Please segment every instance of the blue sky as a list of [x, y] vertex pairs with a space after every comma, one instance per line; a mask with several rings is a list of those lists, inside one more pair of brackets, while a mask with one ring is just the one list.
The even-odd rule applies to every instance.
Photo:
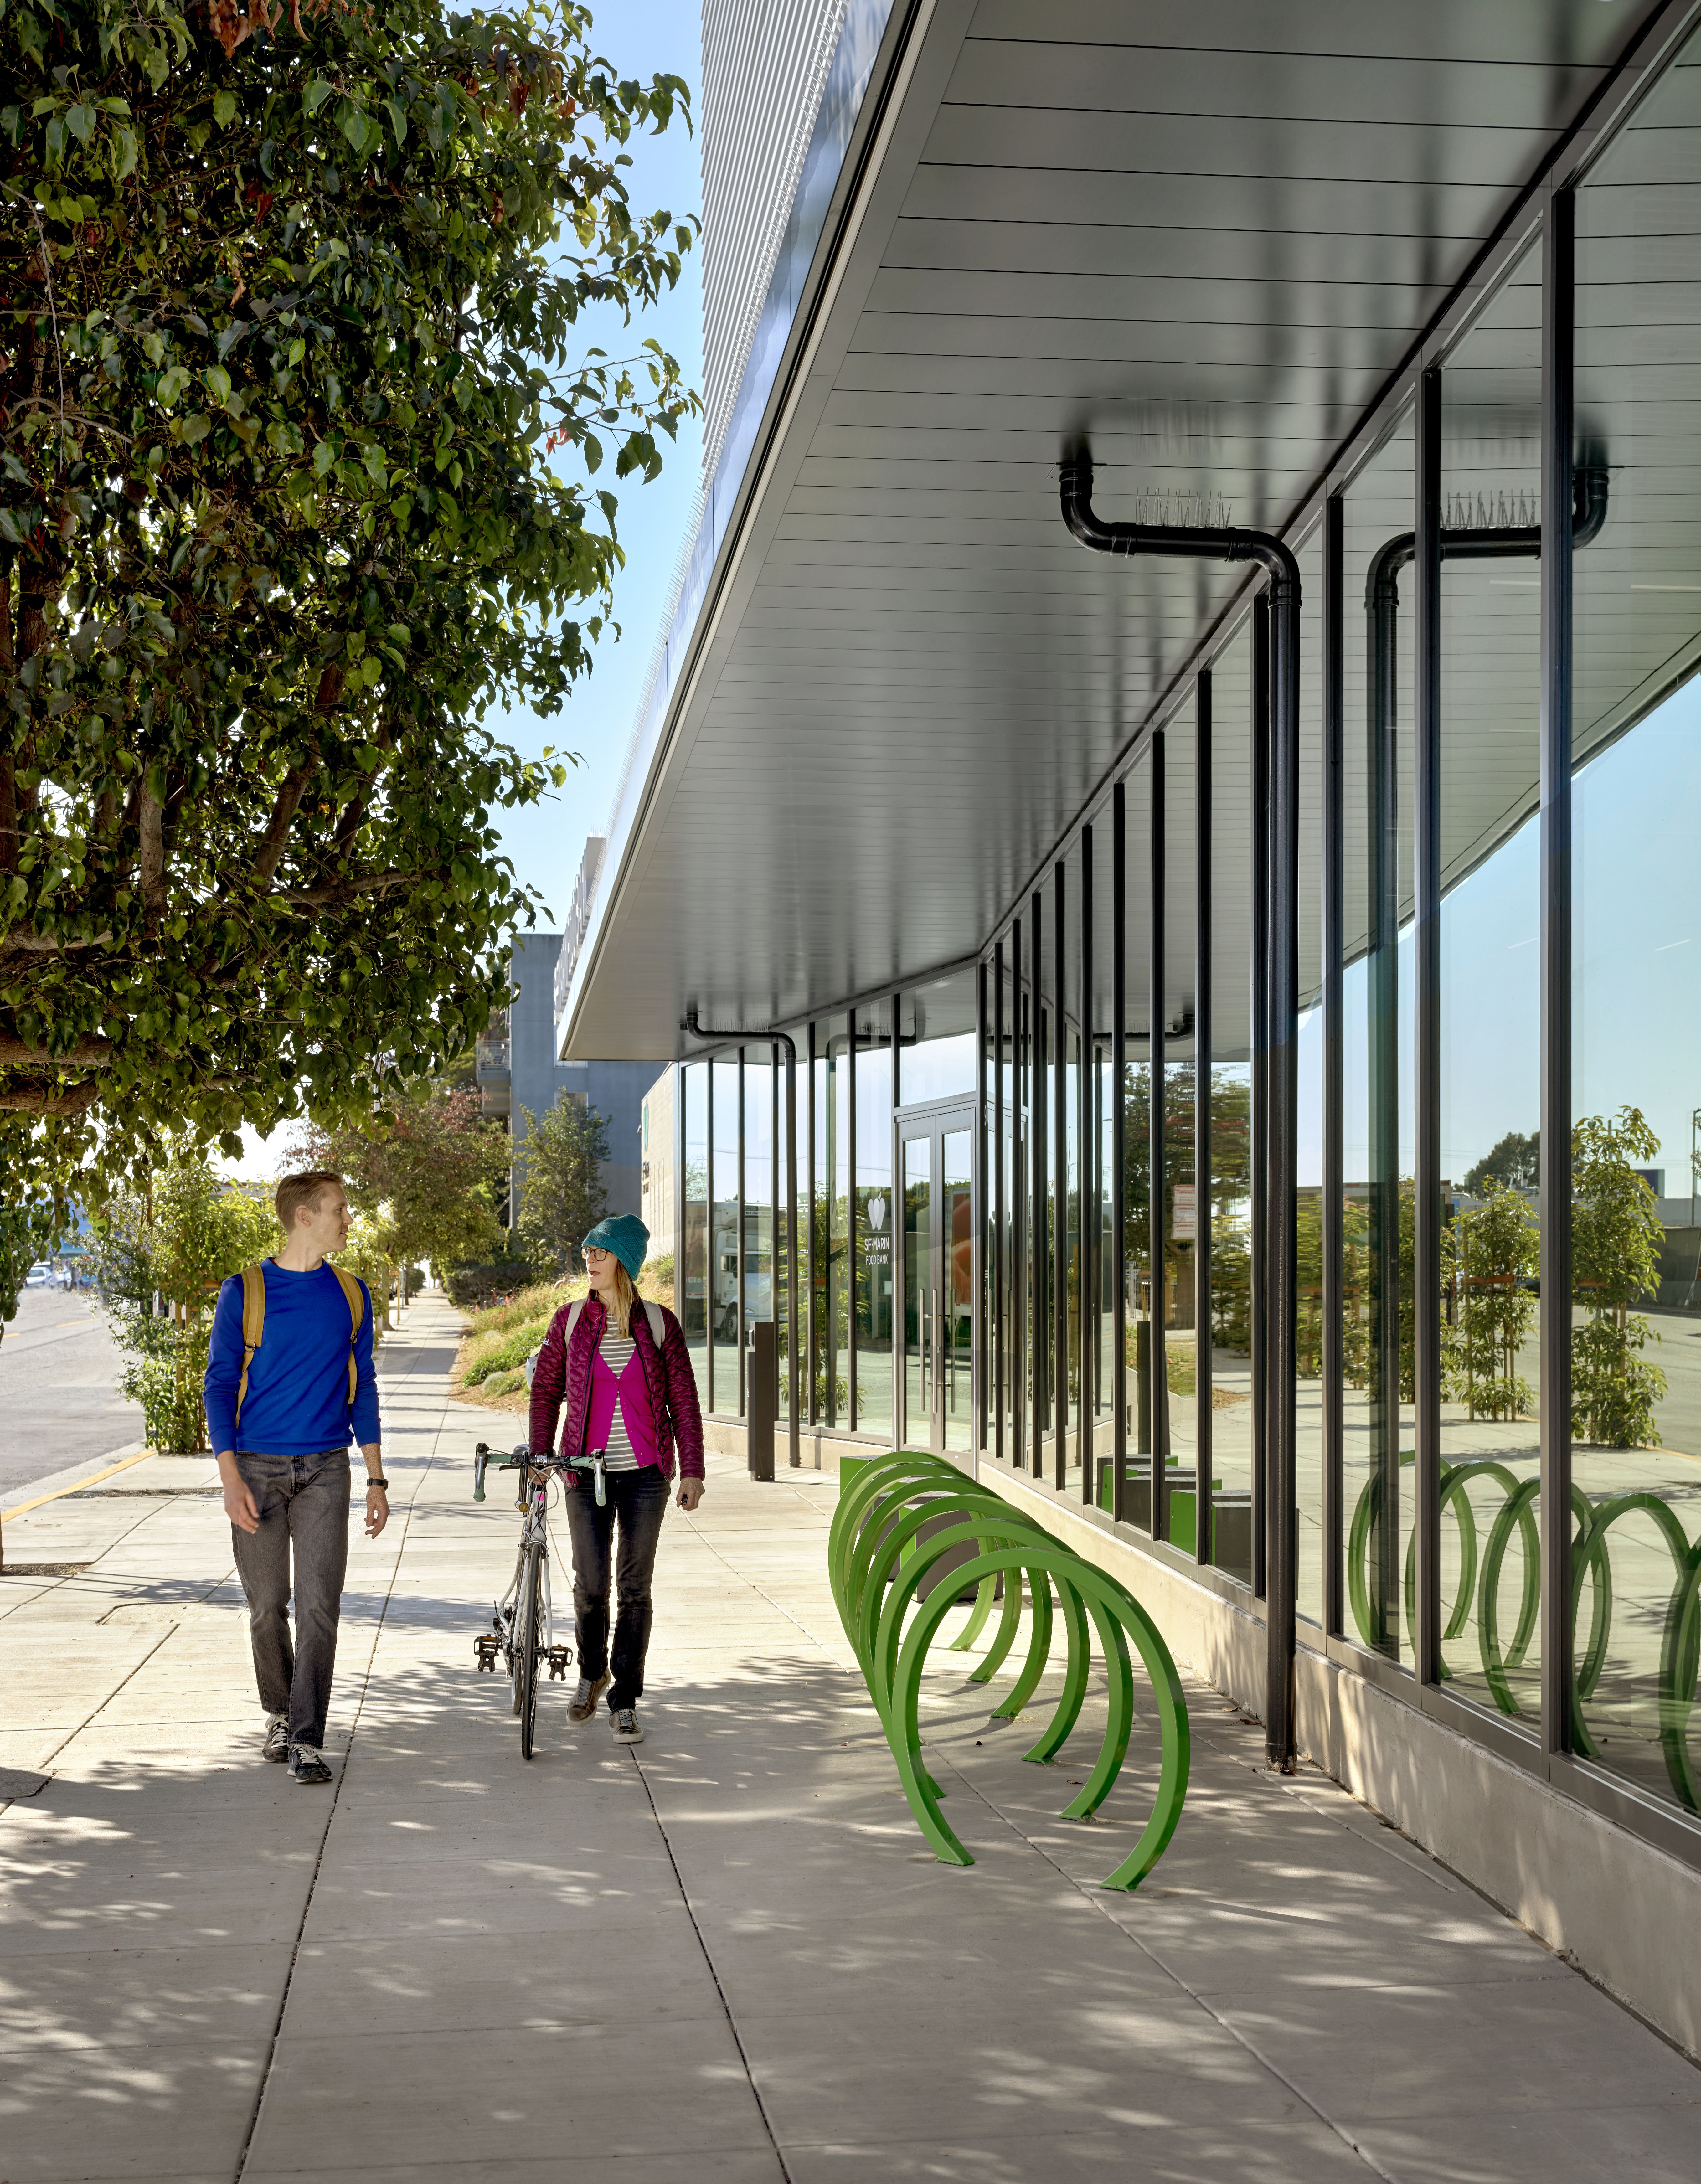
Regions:
[[[593, 667], [562, 712], [545, 722], [524, 711], [493, 710], [488, 725], [523, 753], [535, 756], [549, 744], [581, 757], [566, 788], [540, 806], [498, 815], [504, 847], [521, 883], [541, 890], [551, 915], [538, 914], [540, 930], [560, 930], [588, 834], [603, 832], [646, 679], [648, 666], [699, 481], [701, 437], [694, 422], [665, 453], [661, 477], [647, 486], [629, 481], [618, 487], [618, 532], [627, 559], [614, 593], [621, 639], [605, 632]], [[622, 77], [670, 73], [686, 78], [698, 103], [700, 72], [700, 10], [694, 0], [655, 0], [655, 4], [605, 6], [594, 12], [593, 43]], [[621, 356], [652, 335], [678, 360], [690, 386], [701, 381], [700, 259], [694, 251], [679, 284], [656, 310], [626, 328], [616, 312], [583, 320], [585, 343]], [[701, 208], [698, 141], [677, 119], [664, 135], [633, 140], [629, 187], [634, 208], [694, 214]]]

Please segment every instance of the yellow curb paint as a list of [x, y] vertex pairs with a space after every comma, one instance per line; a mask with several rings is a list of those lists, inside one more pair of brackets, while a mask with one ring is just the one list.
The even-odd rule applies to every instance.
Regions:
[[33, 1509], [52, 1501], [90, 1487], [156, 1455], [158, 1451], [149, 1449], [63, 1488], [0, 1513], [0, 1523], [9, 1522]]

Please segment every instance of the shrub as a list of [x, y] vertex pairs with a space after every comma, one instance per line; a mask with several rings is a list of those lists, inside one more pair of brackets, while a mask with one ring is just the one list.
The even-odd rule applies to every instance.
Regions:
[[541, 1345], [549, 1323], [548, 1318], [538, 1318], [510, 1332], [474, 1338], [468, 1345], [469, 1356], [459, 1376], [462, 1386], [477, 1386], [487, 1381], [492, 1375], [522, 1367], [527, 1357]]
[[449, 1269], [443, 1280], [450, 1301], [463, 1310], [474, 1311], [490, 1305], [496, 1299], [526, 1287], [532, 1280], [531, 1271], [524, 1261], [509, 1260], [465, 1265]]

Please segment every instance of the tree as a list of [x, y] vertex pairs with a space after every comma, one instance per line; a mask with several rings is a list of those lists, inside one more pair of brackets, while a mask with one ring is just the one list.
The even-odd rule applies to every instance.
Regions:
[[600, 1168], [609, 1157], [606, 1118], [590, 1106], [564, 1100], [538, 1117], [522, 1107], [527, 1133], [517, 1162], [521, 1172], [519, 1230], [530, 1256], [539, 1264], [555, 1271], [581, 1271], [579, 1244], [606, 1212], [607, 1199]]
[[1572, 1432], [1576, 1438], [1620, 1449], [1660, 1443], [1654, 1408], [1667, 1389], [1664, 1372], [1639, 1358], [1651, 1332], [1648, 1320], [1631, 1315], [1631, 1306], [1657, 1287], [1663, 1231], [1654, 1193], [1631, 1163], [1650, 1162], [1659, 1152], [1660, 1142], [1638, 1109], [1626, 1106], [1615, 1118], [1586, 1117], [1576, 1123], [1572, 1137], [1571, 1238], [1575, 1301], [1588, 1313], [1572, 1334]]
[[508, 1139], [498, 1125], [483, 1116], [478, 1092], [432, 1085], [413, 1087], [387, 1112], [364, 1123], [310, 1134], [292, 1147], [291, 1160], [300, 1167], [326, 1168], [342, 1174], [351, 1206], [371, 1219], [370, 1240], [385, 1259], [404, 1268], [427, 1259], [442, 1269], [488, 1255], [503, 1239], [493, 1201], [506, 1170]]
[[[255, 1195], [215, 1175], [204, 1157], [192, 1150], [178, 1149], [142, 1189], [109, 1200], [94, 1218], [98, 1273], [116, 1340], [132, 1359], [120, 1381], [120, 1393], [142, 1404], [148, 1440], [154, 1447], [193, 1452], [207, 1446], [201, 1386], [214, 1309], [223, 1279], [274, 1251], [281, 1240], [271, 1206]], [[164, 1318], [155, 1312], [156, 1298], [167, 1307]]]
[[1539, 1184], [1539, 1133], [1523, 1134], [1510, 1131], [1466, 1173], [1462, 1184], [1466, 1195], [1486, 1197], [1492, 1184], [1519, 1190], [1535, 1191]]
[[14, 1207], [87, 1162], [85, 1187], [106, 1188], [157, 1156], [165, 1130], [208, 1139], [298, 1115], [352, 1123], [468, 1045], [505, 993], [509, 934], [533, 912], [499, 851], [490, 809], [537, 800], [565, 769], [526, 763], [480, 725], [494, 694], [552, 716], [588, 666], [620, 560], [613, 497], [550, 466], [564, 446], [579, 471], [649, 477], [692, 397], [653, 342], [623, 359], [575, 348], [574, 322], [588, 304], [639, 311], [678, 277], [691, 227], [629, 206], [622, 148], [636, 128], [667, 126], [687, 96], [678, 78], [621, 82], [591, 49], [582, 6], [446, 14], [434, 0], [363, 3], [219, 0], [9, 0], [0, 14], [0, 1167]]
[[1534, 1413], [1533, 1391], [1517, 1371], [1517, 1357], [1536, 1315], [1538, 1302], [1529, 1284], [1539, 1268], [1540, 1226], [1522, 1190], [1489, 1178], [1484, 1204], [1459, 1211], [1443, 1230], [1443, 1267], [1451, 1272], [1455, 1310], [1452, 1323], [1443, 1327], [1444, 1390], [1453, 1400], [1464, 1401], [1470, 1417], [1510, 1419]]

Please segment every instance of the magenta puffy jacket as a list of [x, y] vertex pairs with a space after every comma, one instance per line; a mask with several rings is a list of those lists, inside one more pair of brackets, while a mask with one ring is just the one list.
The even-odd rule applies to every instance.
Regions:
[[[600, 1300], [593, 1293], [577, 1317], [570, 1344], [566, 1335], [568, 1306], [556, 1313], [538, 1354], [531, 1389], [528, 1444], [534, 1451], [554, 1446], [556, 1420], [565, 1406], [565, 1421], [559, 1444], [561, 1454], [584, 1454], [593, 1366], [608, 1315]], [[662, 1306], [665, 1340], [658, 1355], [645, 1310], [640, 1303], [633, 1312], [630, 1329], [658, 1433], [663, 1475], [673, 1476], [675, 1445], [683, 1477], [701, 1479], [705, 1474], [702, 1420], [694, 1375], [680, 1324], [672, 1312]]]

